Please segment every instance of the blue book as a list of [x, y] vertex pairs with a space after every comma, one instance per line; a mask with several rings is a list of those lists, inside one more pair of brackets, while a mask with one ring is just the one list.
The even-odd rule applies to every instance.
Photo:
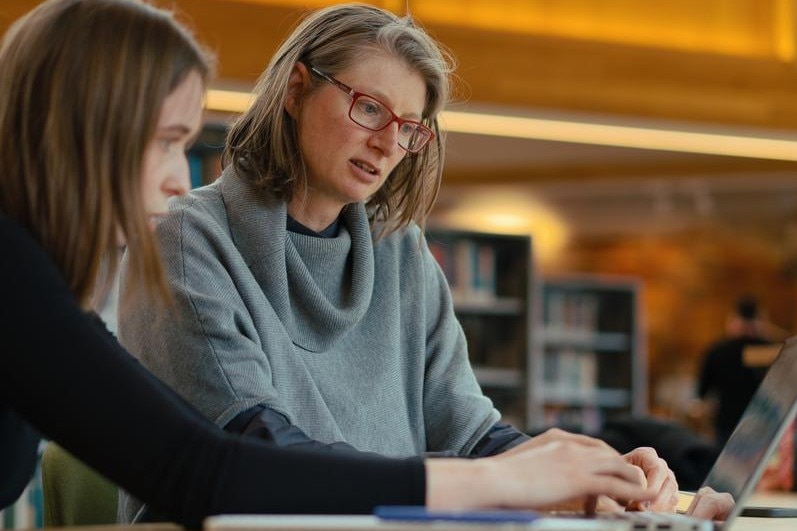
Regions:
[[512, 510], [487, 510], [465, 511], [432, 511], [423, 506], [377, 506], [372, 513], [380, 519], [389, 520], [416, 521], [448, 521], [493, 523], [497, 522], [508, 523], [529, 523], [540, 517], [537, 513], [532, 511]]

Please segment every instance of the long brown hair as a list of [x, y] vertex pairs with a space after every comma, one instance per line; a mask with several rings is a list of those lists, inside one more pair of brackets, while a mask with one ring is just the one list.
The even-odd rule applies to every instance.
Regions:
[[144, 151], [155, 130], [164, 98], [193, 70], [206, 79], [210, 70], [209, 58], [187, 31], [169, 13], [136, 0], [48, 0], [17, 21], [6, 33], [0, 48], [0, 210], [26, 228], [52, 256], [78, 300], [87, 306], [104, 263], [108, 266], [102, 277], [111, 279], [118, 259], [118, 231], [125, 235], [130, 255], [130, 273], [136, 285], [144, 286], [152, 295], [167, 296], [167, 289], [141, 196], [141, 168]]
[[[440, 46], [409, 17], [400, 17], [380, 8], [359, 4], [347, 4], [321, 9], [310, 14], [283, 43], [260, 78], [255, 89], [256, 99], [251, 108], [234, 123], [228, 134], [223, 164], [233, 164], [239, 174], [249, 179], [269, 198], [289, 201], [295, 193], [307, 189], [307, 176], [299, 148], [295, 123], [283, 108], [292, 67], [298, 62], [314, 66], [331, 75], [337, 74], [368, 53], [379, 50], [399, 58], [422, 76], [426, 87], [426, 102], [422, 119], [435, 133], [435, 140], [420, 153], [405, 156], [380, 189], [367, 203], [372, 222], [380, 222], [383, 235], [413, 222], [423, 224], [436, 199], [442, 175], [443, 159], [443, 139], [438, 126], [437, 115], [449, 99], [449, 75], [453, 67], [451, 59]], [[324, 82], [311, 77], [315, 88]]]

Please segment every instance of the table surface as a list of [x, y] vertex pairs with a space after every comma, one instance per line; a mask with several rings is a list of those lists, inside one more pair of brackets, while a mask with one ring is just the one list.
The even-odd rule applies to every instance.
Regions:
[[[797, 530], [797, 518], [764, 518], [738, 517], [730, 527], [731, 531], [783, 531], [788, 530], [793, 531]], [[796, 507], [797, 507], [797, 493], [755, 493], [748, 504], [750, 506]]]
[[[738, 517], [730, 527], [730, 531], [797, 531], [797, 518], [764, 518]], [[171, 524], [139, 524], [137, 525], [118, 525], [83, 527], [74, 527], [68, 529], [71, 531], [185, 531], [181, 527]], [[797, 507], [797, 493], [755, 493], [748, 505], [754, 506]]]

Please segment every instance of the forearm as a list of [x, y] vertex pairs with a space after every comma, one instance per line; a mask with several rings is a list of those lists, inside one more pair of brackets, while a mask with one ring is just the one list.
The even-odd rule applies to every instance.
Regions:
[[500, 497], [493, 492], [500, 483], [499, 479], [494, 477], [494, 463], [488, 459], [471, 460], [467, 459], [432, 459], [425, 459], [426, 477], [426, 504], [429, 509], [473, 509], [499, 505]]

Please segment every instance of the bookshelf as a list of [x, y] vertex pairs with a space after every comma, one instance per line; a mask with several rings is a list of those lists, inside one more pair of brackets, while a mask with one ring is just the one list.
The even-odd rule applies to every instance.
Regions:
[[216, 180], [221, 175], [221, 156], [224, 148], [227, 129], [226, 125], [218, 123], [208, 123], [203, 128], [197, 140], [187, 153], [189, 164], [191, 183], [191, 187], [195, 188], [209, 184]]
[[483, 391], [503, 414], [503, 420], [524, 431], [529, 425], [528, 383], [529, 379], [528, 364], [531, 342], [532, 309], [531, 300], [533, 281], [532, 241], [529, 236], [505, 235], [453, 230], [431, 229], [426, 232], [429, 247], [445, 274], [451, 290], [455, 311], [466, 336], [471, 364]]
[[598, 276], [552, 277], [543, 279], [538, 286], [537, 307], [538, 319], [532, 358], [532, 384], [530, 388], [530, 410], [533, 428], [555, 425], [582, 430], [588, 433], [597, 432], [606, 420], [632, 415], [643, 415], [647, 408], [647, 372], [640, 298], [641, 285], [636, 279]]
[[0, 530], [9, 529], [38, 529], [44, 527], [43, 504], [43, 493], [41, 471], [41, 457], [45, 443], [41, 441], [39, 449], [39, 457], [34, 475], [29, 483], [17, 500], [6, 508], [0, 509]]

